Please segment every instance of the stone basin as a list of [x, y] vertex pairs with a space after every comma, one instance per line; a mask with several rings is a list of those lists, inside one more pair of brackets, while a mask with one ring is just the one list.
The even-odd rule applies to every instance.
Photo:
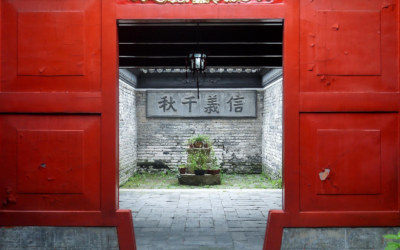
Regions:
[[194, 186], [207, 185], [220, 185], [221, 183], [221, 179], [220, 174], [214, 175], [207, 174], [203, 175], [187, 174], [181, 174], [179, 179], [179, 183], [182, 185], [190, 185]]

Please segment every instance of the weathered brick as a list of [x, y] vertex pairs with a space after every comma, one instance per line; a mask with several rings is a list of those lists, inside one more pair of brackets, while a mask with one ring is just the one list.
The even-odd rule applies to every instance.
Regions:
[[120, 174], [119, 183], [121, 184], [127, 181], [129, 177], [133, 175], [136, 169], [137, 153], [137, 129], [136, 106], [136, 96], [134, 88], [122, 81], [119, 81], [119, 176]]
[[227, 173], [258, 173], [262, 170], [269, 173], [275, 178], [281, 178], [282, 156], [282, 82], [275, 84], [261, 92], [257, 92], [257, 105], [258, 113], [256, 119], [182, 119], [146, 118], [146, 92], [134, 89], [120, 80], [120, 101], [119, 105], [120, 113], [120, 185], [136, 172], [156, 172], [169, 170], [176, 171], [179, 165], [186, 163], [186, 142], [193, 134], [208, 134], [214, 141], [214, 150], [223, 167], [223, 171]]
[[[187, 146], [186, 141], [195, 134], [208, 134], [214, 141], [214, 149], [218, 158], [221, 162], [223, 166], [223, 170], [228, 173], [260, 173], [262, 168], [262, 151], [261, 146], [262, 142], [263, 102], [264, 93], [258, 92], [257, 96], [258, 114], [256, 119], [178, 119], [156, 118], [146, 118], [146, 96], [144, 91], [136, 91], [136, 102], [138, 126], [138, 149], [137, 153], [138, 165], [138, 171], [147, 172], [151, 172], [164, 171], [168, 169], [176, 172], [178, 166], [185, 163], [187, 158], [186, 153]], [[153, 168], [157, 164], [150, 165], [156, 161], [160, 161], [168, 168]], [[163, 153], [168, 150], [168, 154]]]
[[262, 154], [263, 172], [269, 173], [274, 179], [278, 179], [282, 177], [282, 137], [283, 133], [282, 126], [282, 118], [283, 116], [282, 109], [283, 89], [282, 78], [280, 81], [266, 88], [264, 92], [264, 108], [263, 117]]

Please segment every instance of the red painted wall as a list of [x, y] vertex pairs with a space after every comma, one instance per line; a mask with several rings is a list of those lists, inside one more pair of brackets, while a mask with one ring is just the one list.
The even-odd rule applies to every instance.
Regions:
[[[181, 4], [130, 3], [118, 0], [66, 0], [62, 1], [40, 0], [1, 0], [0, 138], [0, 225], [7, 226], [27, 225], [102, 226], [118, 226], [121, 249], [135, 249], [131, 212], [118, 210], [118, 123], [117, 114], [118, 94], [117, 87], [118, 51], [116, 19], [162, 20], [213, 19], [219, 20], [284, 19], [284, 210], [270, 212], [264, 249], [280, 249], [283, 227], [298, 227], [399, 226], [398, 180], [399, 176], [399, 113], [400, 108], [399, 79], [399, 5], [397, 0], [296, 0], [209, 4], [205, 5]], [[318, 176], [327, 169], [331, 171], [324, 181]], [[56, 163], [63, 158], [73, 167]], [[89, 171], [94, 174], [90, 178], [84, 174]]]
[[22, 0], [2, 0], [0, 4], [1, 23], [0, 144], [0, 226], [113, 226], [117, 227], [121, 249], [136, 249], [131, 212], [118, 209], [118, 82], [117, 38], [115, 15], [115, 2], [110, 0], [65, 0], [61, 1], [43, 0], [26, 1]]
[[[399, 203], [398, 199], [399, 179], [399, 99], [399, 10], [398, 1], [364, 1], [360, 0], [348, 1], [334, 1], [330, 0], [314, 1], [301, 0], [297, 9], [299, 16], [293, 20], [298, 34], [293, 44], [286, 36], [293, 37], [285, 30], [284, 48], [294, 49], [291, 56], [285, 49], [284, 81], [284, 211], [270, 211], [264, 249], [280, 249], [283, 227], [332, 227], [399, 226]], [[325, 180], [324, 175], [328, 169], [330, 173]], [[295, 56], [294, 52], [299, 52], [299, 57]], [[287, 59], [296, 59], [289, 63]]]

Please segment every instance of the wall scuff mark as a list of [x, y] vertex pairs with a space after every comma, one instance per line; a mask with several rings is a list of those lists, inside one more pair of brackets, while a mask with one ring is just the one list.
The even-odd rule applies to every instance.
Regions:
[[320, 173], [319, 172], [319, 176], [321, 180], [322, 181], [323, 181], [330, 178], [328, 178], [330, 171], [330, 169], [324, 169], [324, 171]]
[[389, 8], [391, 4], [390, 3], [389, 1], [384, 1], [382, 4], [382, 9], [387, 8]]
[[332, 28], [335, 30], [338, 30], [339, 29], [339, 25], [340, 24], [337, 23], [333, 24]]

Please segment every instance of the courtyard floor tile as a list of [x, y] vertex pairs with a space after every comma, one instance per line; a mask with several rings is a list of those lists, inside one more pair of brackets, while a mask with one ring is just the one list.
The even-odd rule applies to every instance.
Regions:
[[135, 232], [138, 250], [178, 249], [187, 250], [195, 249], [200, 250], [261, 250], [263, 245], [268, 213], [272, 209], [282, 209], [282, 189], [229, 189], [225, 190], [205, 189], [184, 190], [144, 189], [120, 189], [120, 209], [131, 209], [134, 220]]

